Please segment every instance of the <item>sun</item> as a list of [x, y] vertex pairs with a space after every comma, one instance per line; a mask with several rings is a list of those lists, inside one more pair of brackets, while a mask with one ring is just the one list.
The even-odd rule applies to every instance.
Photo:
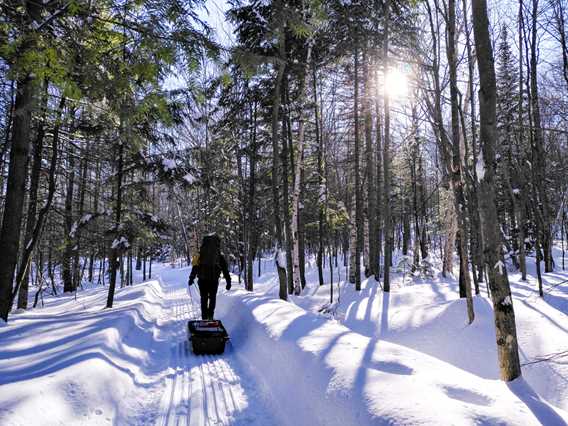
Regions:
[[395, 69], [391, 69], [388, 73], [386, 77], [385, 84], [385, 90], [391, 99], [398, 99], [406, 97], [408, 93], [409, 89], [407, 76], [399, 70]]

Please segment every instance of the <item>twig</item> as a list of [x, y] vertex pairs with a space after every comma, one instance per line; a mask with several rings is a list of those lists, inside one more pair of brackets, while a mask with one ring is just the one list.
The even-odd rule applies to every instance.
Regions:
[[521, 366], [525, 366], [534, 364], [547, 361], [550, 361], [554, 359], [561, 358], [568, 356], [568, 350], [564, 351], [541, 356], [537, 356], [533, 361], [526, 362], [521, 364]]

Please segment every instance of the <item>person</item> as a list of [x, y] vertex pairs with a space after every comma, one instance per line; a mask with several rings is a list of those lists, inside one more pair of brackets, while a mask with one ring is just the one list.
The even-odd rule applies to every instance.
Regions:
[[192, 258], [192, 268], [188, 282], [189, 286], [193, 285], [196, 275], [198, 279], [198, 284], [201, 300], [201, 309], [202, 319], [207, 320], [213, 320], [220, 274], [222, 273], [226, 282], [226, 290], [230, 290], [231, 286], [231, 279], [226, 260], [220, 250], [220, 239], [215, 233], [204, 237], [200, 248], [199, 255]]

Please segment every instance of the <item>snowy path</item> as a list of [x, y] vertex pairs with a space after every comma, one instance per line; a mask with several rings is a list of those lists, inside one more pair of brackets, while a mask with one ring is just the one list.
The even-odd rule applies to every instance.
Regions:
[[194, 355], [187, 337], [187, 320], [200, 318], [199, 296], [195, 285], [188, 294], [186, 284], [180, 285], [179, 273], [173, 276], [164, 270], [161, 281], [167, 296], [166, 311], [170, 318], [169, 333], [171, 345], [170, 356], [170, 366], [171, 372], [168, 376], [165, 390], [160, 406], [160, 414], [155, 424], [166, 426], [176, 425], [195, 426], [251, 424], [267, 425], [272, 423], [267, 417], [267, 411], [262, 408], [264, 404], [260, 401], [253, 378], [243, 373], [245, 369], [238, 365], [238, 361], [232, 352], [232, 346], [228, 341], [224, 355]]

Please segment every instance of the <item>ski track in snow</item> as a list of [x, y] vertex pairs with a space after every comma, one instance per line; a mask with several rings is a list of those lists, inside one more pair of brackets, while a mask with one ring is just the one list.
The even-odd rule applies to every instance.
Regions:
[[[237, 360], [232, 354], [231, 342], [227, 344], [224, 355], [197, 355], [193, 354], [187, 332], [187, 320], [200, 318], [199, 296], [195, 288], [191, 289], [188, 295], [187, 287], [161, 281], [168, 298], [166, 309], [170, 317], [169, 333], [171, 342], [170, 361], [171, 372], [168, 376], [164, 393], [160, 404], [161, 412], [155, 424], [162, 426], [206, 426], [252, 424], [266, 425], [274, 423], [266, 418], [267, 412], [261, 408], [262, 402], [249, 400], [255, 397], [256, 392], [246, 392], [245, 388], [252, 389], [255, 382], [238, 374], [232, 366]], [[255, 413], [246, 413], [253, 408]]]

